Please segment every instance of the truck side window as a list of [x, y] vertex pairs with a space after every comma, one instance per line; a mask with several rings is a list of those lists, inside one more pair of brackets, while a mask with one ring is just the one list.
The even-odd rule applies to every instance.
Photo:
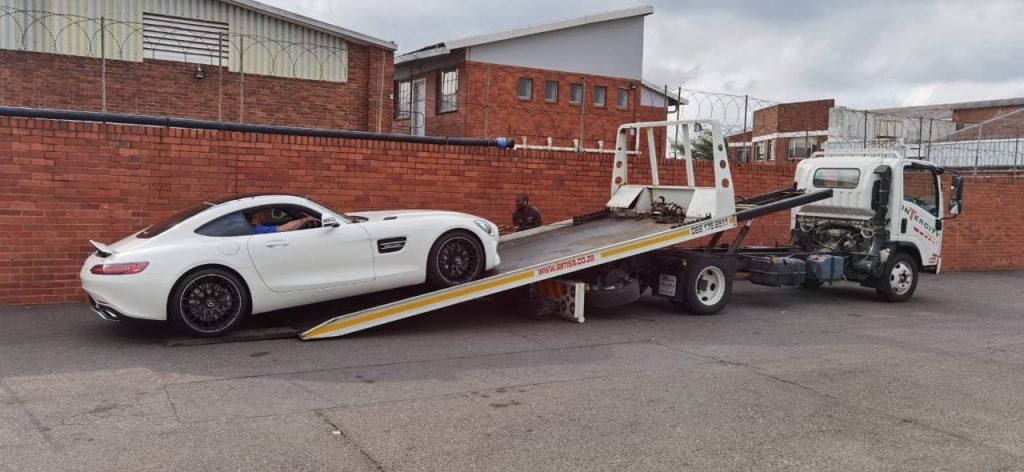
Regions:
[[859, 185], [860, 173], [859, 169], [841, 168], [821, 168], [816, 170], [813, 176], [813, 186], [817, 188], [825, 188], [854, 189]]
[[938, 194], [936, 186], [937, 182], [936, 176], [932, 170], [912, 167], [904, 167], [903, 197], [904, 201], [912, 203], [920, 207], [934, 216], [938, 217]]

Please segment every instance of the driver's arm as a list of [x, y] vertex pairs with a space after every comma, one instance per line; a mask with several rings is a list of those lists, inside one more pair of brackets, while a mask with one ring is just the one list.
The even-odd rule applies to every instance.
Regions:
[[301, 228], [306, 224], [314, 219], [312, 216], [307, 216], [300, 219], [293, 220], [287, 223], [283, 224], [278, 228], [278, 232], [290, 231]]

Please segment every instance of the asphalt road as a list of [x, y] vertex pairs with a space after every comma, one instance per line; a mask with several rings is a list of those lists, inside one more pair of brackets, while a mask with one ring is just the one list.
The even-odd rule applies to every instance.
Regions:
[[0, 471], [105, 470], [335, 470], [368, 471], [763, 470], [1024, 471], [1024, 271], [925, 277], [912, 303], [878, 303], [873, 292], [850, 285], [813, 291], [764, 288], [741, 282], [727, 311], [715, 317], [684, 316], [655, 298], [621, 309], [590, 312], [583, 326], [554, 318], [528, 318], [494, 302], [476, 302], [329, 341], [303, 342], [296, 339], [168, 347], [163, 326], [124, 326], [100, 320], [84, 306], [0, 307]]

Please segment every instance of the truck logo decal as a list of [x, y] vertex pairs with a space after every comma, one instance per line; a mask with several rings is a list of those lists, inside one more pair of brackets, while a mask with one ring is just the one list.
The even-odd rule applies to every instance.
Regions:
[[938, 231], [933, 226], [928, 223], [918, 214], [917, 210], [904, 205], [902, 210], [908, 215], [908, 219], [912, 221], [916, 226], [914, 227], [915, 231], [923, 235], [936, 244], [938, 243], [928, 235], [918, 229], [917, 226], [924, 228], [929, 233], [932, 235], [937, 235]]
[[594, 254], [573, 259], [562, 261], [537, 269], [537, 275], [544, 275], [583, 265], [594, 262], [596, 258]]

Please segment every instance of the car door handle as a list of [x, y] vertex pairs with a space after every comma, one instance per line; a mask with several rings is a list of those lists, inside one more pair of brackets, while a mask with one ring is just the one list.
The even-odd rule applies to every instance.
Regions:
[[286, 246], [289, 244], [287, 241], [281, 240], [273, 240], [265, 243], [266, 247], [270, 248], [282, 246]]

